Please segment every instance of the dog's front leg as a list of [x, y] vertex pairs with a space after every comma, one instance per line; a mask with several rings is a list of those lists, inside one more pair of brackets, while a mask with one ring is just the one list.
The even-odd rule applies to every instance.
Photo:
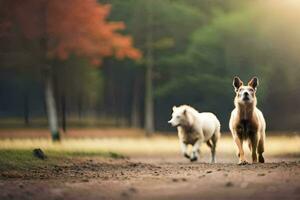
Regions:
[[252, 134], [254, 135], [250, 138], [252, 157], [252, 161], [253, 163], [257, 163], [257, 151], [258, 141], [257, 134]]
[[190, 159], [190, 157], [188, 153], [188, 149], [187, 144], [182, 141], [180, 141], [180, 146], [182, 153], [184, 156], [185, 157], [189, 159]]
[[235, 136], [234, 140], [238, 148], [239, 153], [238, 151], [239, 163], [237, 164], [241, 165], [244, 165], [248, 163], [245, 158], [243, 147], [243, 141], [237, 136]]
[[200, 146], [202, 142], [200, 139], [198, 139], [193, 146], [192, 151], [191, 157], [190, 160], [192, 162], [197, 161], [197, 160], [199, 156], [200, 150]]

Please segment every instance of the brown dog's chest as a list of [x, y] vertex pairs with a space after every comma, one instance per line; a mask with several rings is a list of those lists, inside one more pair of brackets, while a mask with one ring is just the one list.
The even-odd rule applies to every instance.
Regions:
[[238, 120], [240, 121], [236, 124], [236, 128], [237, 132], [239, 138], [246, 139], [250, 138], [256, 135], [257, 133], [258, 126], [256, 125], [258, 124], [251, 120], [247, 120], [241, 119], [243, 120]]

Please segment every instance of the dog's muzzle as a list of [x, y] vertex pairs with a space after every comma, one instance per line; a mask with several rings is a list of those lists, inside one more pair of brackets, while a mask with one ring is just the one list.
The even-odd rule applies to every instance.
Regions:
[[243, 101], [249, 101], [251, 99], [247, 96], [244, 96], [243, 99]]
[[250, 100], [249, 95], [249, 93], [245, 92], [243, 95], [243, 101], [249, 101]]
[[172, 125], [173, 127], [177, 127], [181, 125], [179, 124], [173, 124], [171, 120], [169, 120], [168, 123]]

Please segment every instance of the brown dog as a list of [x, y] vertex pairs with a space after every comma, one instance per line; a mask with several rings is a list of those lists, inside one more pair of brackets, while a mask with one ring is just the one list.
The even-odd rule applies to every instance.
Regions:
[[260, 163], [264, 163], [264, 156], [263, 158], [265, 135], [266, 124], [262, 113], [256, 106], [257, 103], [256, 94], [257, 87], [259, 83], [257, 77], [252, 78], [249, 82], [245, 87], [239, 77], [234, 77], [233, 84], [236, 94], [234, 101], [235, 109], [232, 111], [230, 120], [229, 125], [233, 138], [238, 148], [239, 164], [247, 164], [244, 154], [243, 145], [243, 141], [247, 140], [250, 150], [252, 153], [252, 159], [253, 163], [257, 163], [257, 152], [258, 154], [258, 160]]

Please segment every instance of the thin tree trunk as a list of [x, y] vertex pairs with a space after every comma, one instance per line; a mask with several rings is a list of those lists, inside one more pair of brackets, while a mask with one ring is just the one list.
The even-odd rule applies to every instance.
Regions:
[[135, 128], [139, 128], [140, 126], [140, 98], [139, 100], [140, 94], [140, 90], [139, 86], [140, 82], [140, 78], [138, 77], [137, 77], [134, 82], [133, 93], [132, 109], [131, 112], [131, 126]]
[[78, 96], [77, 109], [78, 107], [77, 111], [78, 109], [78, 119], [81, 120], [82, 116], [82, 96], [80, 93]]
[[146, 79], [145, 86], [146, 84], [145, 99], [145, 125], [146, 135], [148, 136], [154, 132], [154, 123], [153, 114], [154, 116], [153, 109], [153, 101], [152, 76], [152, 66], [150, 65], [148, 65], [146, 71]]
[[53, 142], [54, 141], [60, 141], [60, 135], [58, 127], [58, 121], [56, 104], [54, 96], [53, 81], [53, 75], [52, 66], [48, 64], [47, 54], [48, 50], [48, 39], [49, 39], [47, 30], [48, 28], [48, 1], [45, 1], [43, 5], [43, 10], [41, 20], [43, 21], [42, 26], [44, 26], [43, 29], [43, 37], [42, 37], [40, 42], [42, 53], [42, 57], [45, 63], [44, 70], [45, 74], [45, 99], [48, 122]]
[[151, 2], [149, 0], [148, 5], [148, 30], [146, 34], [146, 44], [147, 48], [146, 57], [146, 64], [145, 85], [145, 127], [146, 135], [148, 136], [154, 132], [154, 120], [153, 115], [154, 117], [153, 102], [153, 82], [152, 78], [154, 61], [153, 60], [153, 36], [152, 27], [153, 23], [152, 8], [153, 7]]
[[65, 134], [67, 130], [66, 119], [66, 101], [65, 94], [63, 94], [61, 98], [61, 110], [62, 114], [61, 112], [62, 116], [62, 128]]
[[29, 124], [29, 106], [28, 95], [27, 90], [24, 94], [24, 122], [27, 127]]
[[59, 141], [60, 139], [60, 135], [58, 127], [58, 120], [57, 116], [56, 105], [54, 96], [53, 85], [52, 75], [50, 70], [48, 70], [45, 74], [45, 96], [46, 106], [48, 118], [49, 127], [51, 132], [53, 142], [54, 141]]

